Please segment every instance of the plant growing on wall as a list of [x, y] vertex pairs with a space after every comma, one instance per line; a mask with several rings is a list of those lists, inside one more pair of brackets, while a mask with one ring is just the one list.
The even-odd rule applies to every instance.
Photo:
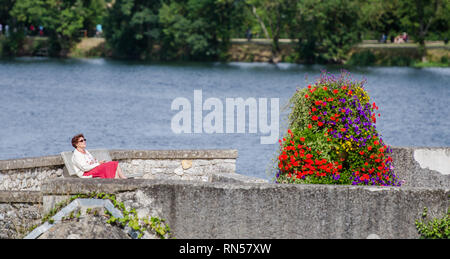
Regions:
[[[71, 202], [78, 198], [95, 199], [102, 199], [111, 201], [115, 208], [119, 209], [124, 216], [121, 218], [114, 217], [109, 211], [105, 210], [105, 214], [107, 218], [106, 223], [118, 226], [122, 228], [129, 227], [133, 230], [136, 235], [134, 238], [140, 239], [145, 233], [145, 231], [156, 234], [160, 239], [172, 238], [172, 233], [170, 227], [164, 220], [157, 217], [149, 217], [139, 218], [135, 209], [133, 208], [128, 211], [125, 207], [124, 203], [117, 201], [115, 194], [99, 193], [94, 192], [87, 194], [78, 194], [73, 196], [69, 199], [59, 203], [47, 214], [43, 216], [42, 223], [48, 222], [52, 225], [54, 222], [52, 217]], [[76, 214], [72, 211], [64, 220], [68, 219], [79, 218], [82, 212], [78, 210]], [[86, 209], [87, 214], [93, 213], [94, 215], [98, 214], [96, 210]], [[37, 226], [33, 226], [29, 231], [30, 232]]]
[[443, 216], [443, 218], [435, 218], [431, 220], [427, 220], [428, 209], [424, 207], [421, 220], [416, 220], [415, 225], [416, 223], [416, 228], [419, 234], [421, 239], [450, 239], [450, 208], [448, 208], [446, 215]]
[[364, 87], [365, 81], [356, 81], [352, 79], [349, 73], [343, 72], [339, 77], [323, 72], [317, 82], [297, 91], [290, 100], [291, 112], [288, 117], [289, 127], [287, 134], [283, 139], [279, 140], [280, 146], [277, 165], [276, 183], [341, 184], [393, 186], [399, 186], [400, 182], [393, 172], [392, 159], [390, 155], [393, 151], [383, 141], [375, 126], [376, 120], [380, 115], [377, 111], [378, 107], [370, 98]]

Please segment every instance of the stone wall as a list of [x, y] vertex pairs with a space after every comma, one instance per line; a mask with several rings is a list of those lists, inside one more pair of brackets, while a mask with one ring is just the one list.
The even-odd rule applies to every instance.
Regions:
[[[110, 155], [113, 160], [118, 161], [125, 175], [139, 175], [138, 178], [149, 179], [167, 179], [208, 181], [212, 173], [235, 173], [236, 166], [237, 150], [110, 150]], [[0, 190], [19, 191], [39, 191], [42, 181], [46, 179], [64, 178], [70, 177], [64, 171], [64, 164], [61, 156], [46, 156], [44, 157], [4, 160], [0, 161]]]
[[442, 188], [450, 189], [450, 147], [392, 147], [393, 151], [392, 155], [395, 174], [401, 179], [405, 181], [402, 186], [409, 187], [419, 187]]
[[66, 199], [68, 194], [98, 192], [106, 192], [115, 193], [118, 201], [124, 202], [127, 209], [135, 208], [139, 217], [156, 216], [165, 219], [176, 239], [219, 238], [290, 238], [366, 238], [370, 235], [382, 238], [419, 238], [414, 222], [421, 217], [424, 207], [428, 208], [429, 217], [442, 217], [446, 212], [449, 205], [450, 190], [437, 188], [379, 187], [319, 185], [299, 185], [260, 183], [232, 183], [162, 180], [139, 180], [131, 179], [120, 182], [113, 180], [58, 179], [46, 181], [42, 187], [45, 208], [57, 200]]
[[21, 238], [26, 234], [27, 234], [32, 227], [41, 223], [42, 215], [42, 196], [40, 192], [36, 192], [22, 191], [18, 192], [8, 191], [0, 191], [0, 239], [11, 238]]
[[39, 223], [41, 217], [57, 203], [75, 194], [94, 191], [99, 192], [115, 193], [129, 207], [135, 208], [140, 215], [156, 216], [167, 219], [177, 238], [364, 238], [371, 234], [384, 238], [417, 238], [414, 221], [420, 217], [424, 207], [428, 207], [430, 217], [442, 217], [449, 205], [450, 173], [450, 148], [428, 148], [394, 147], [392, 155], [396, 174], [406, 182], [399, 188], [309, 185], [281, 185], [269, 183], [264, 180], [235, 173], [237, 150], [110, 150], [112, 159], [118, 161], [126, 174], [140, 173], [139, 179], [120, 180], [82, 179], [67, 176], [60, 156], [6, 160], [0, 161], [0, 238], [21, 238], [30, 227]]
[[188, 180], [209, 181], [212, 173], [235, 173], [236, 169], [237, 150], [184, 150], [176, 151], [172, 150], [160, 151], [145, 150], [147, 151], [130, 151], [112, 150], [110, 153], [114, 160], [118, 160], [121, 167], [126, 174], [143, 174], [138, 179], [161, 179]]

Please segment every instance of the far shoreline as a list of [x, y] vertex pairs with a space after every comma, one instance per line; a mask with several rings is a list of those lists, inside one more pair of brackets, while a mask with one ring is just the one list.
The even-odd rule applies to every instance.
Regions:
[[[286, 63], [302, 65], [317, 65], [347, 67], [356, 67], [360, 66], [369, 67], [411, 67], [416, 68], [439, 67], [450, 67], [450, 44], [446, 44], [442, 41], [433, 41], [427, 42], [427, 56], [425, 60], [419, 60], [417, 54], [417, 45], [413, 43], [404, 43], [400, 44], [390, 43], [380, 43], [375, 40], [366, 40], [352, 48], [345, 63], [341, 64], [307, 64], [294, 59], [295, 53], [295, 42], [288, 39], [281, 39], [280, 42], [280, 63]], [[249, 41], [246, 39], [232, 39], [230, 48], [227, 55], [226, 59], [211, 61], [209, 62], [225, 62], [272, 63], [271, 49], [270, 40], [264, 39], [253, 39]], [[66, 57], [50, 57], [55, 59], [78, 58], [104, 58], [112, 60], [146, 61], [153, 62], [187, 62], [187, 60], [162, 61], [158, 60], [125, 59], [113, 57], [110, 50], [106, 47], [105, 38], [93, 37], [91, 38], [82, 38], [80, 42], [75, 45]], [[45, 47], [46, 37], [27, 37], [24, 46], [19, 52], [17, 56], [7, 57], [0, 58], [1, 60], [18, 57], [49, 57]]]

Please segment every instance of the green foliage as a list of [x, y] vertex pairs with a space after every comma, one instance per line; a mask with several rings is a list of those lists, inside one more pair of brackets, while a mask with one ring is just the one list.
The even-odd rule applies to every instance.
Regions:
[[370, 0], [366, 1], [360, 1], [360, 16], [359, 23], [361, 24], [361, 28], [366, 28], [365, 31], [372, 31], [377, 32], [377, 39], [383, 33], [389, 34], [389, 32], [393, 32], [397, 33], [402, 31], [399, 21], [401, 17], [399, 12], [400, 10], [400, 2], [404, 0], [393, 0], [389, 1], [381, 0]]
[[114, 3], [113, 7], [108, 10], [108, 14], [105, 20], [105, 37], [112, 50], [115, 57], [128, 58], [168, 60], [178, 59], [201, 60], [209, 60], [226, 59], [226, 55], [230, 42], [232, 27], [239, 22], [237, 11], [241, 6], [240, 2], [232, 0], [182, 0], [160, 1], [119, 0]]
[[425, 39], [442, 40], [449, 35], [450, 29], [450, 4], [448, 1], [436, 0], [422, 1], [424, 0], [395, 0], [391, 1], [377, 0], [369, 0], [367, 1], [360, 1], [361, 13], [361, 18], [360, 22], [366, 31], [371, 31], [378, 32], [378, 37], [385, 33], [390, 36], [396, 36], [403, 32], [407, 32], [412, 40], [419, 43], [421, 50], [421, 56], [425, 56]]
[[447, 214], [441, 218], [436, 218], [432, 220], [427, 220], [428, 209], [424, 207], [421, 220], [416, 220], [415, 225], [416, 223], [416, 228], [419, 234], [421, 239], [450, 239], [450, 207], [447, 211]]
[[145, 1], [147, 0], [116, 0], [112, 7], [108, 9], [106, 17], [104, 21], [104, 35], [108, 45], [110, 46], [113, 52], [113, 56], [121, 58], [148, 59], [152, 57], [153, 53], [154, 44], [160, 41], [161, 30], [159, 23], [158, 12], [162, 2], [158, 0]]
[[166, 224], [164, 219], [161, 219], [157, 217], [151, 217], [150, 222], [148, 217], [140, 218], [137, 215], [135, 208], [127, 210], [123, 202], [117, 202], [115, 195], [100, 193], [102, 194], [93, 193], [88, 196], [104, 199], [109, 199], [113, 204], [117, 208], [123, 213], [124, 217], [122, 218], [117, 218], [113, 217], [110, 213], [106, 213], [109, 217], [107, 223], [124, 227], [128, 226], [129, 227], [138, 233], [138, 238], [141, 238], [146, 230], [154, 233], [158, 235], [161, 239], [170, 238], [171, 236], [170, 227]]
[[280, 52], [279, 39], [283, 36], [288, 38], [289, 30], [289, 26], [294, 19], [297, 10], [296, 6], [298, 1], [292, 0], [279, 0], [275, 1], [269, 0], [250, 0], [246, 2], [252, 10], [253, 14], [256, 18], [257, 22], [263, 30], [264, 34], [268, 34], [265, 36], [272, 39], [272, 54], [273, 58], [277, 58]]
[[[395, 36], [406, 31], [412, 40], [419, 43], [421, 57], [426, 56], [424, 39], [442, 40], [450, 37], [450, 3], [442, 0], [419, 1], [401, 0], [331, 0], [327, 1], [305, 0], [111, 0], [0, 0], [0, 23], [9, 25], [11, 33], [14, 27], [19, 32], [32, 24], [36, 27], [42, 25], [49, 41], [47, 45], [49, 54], [53, 56], [66, 56], [83, 35], [84, 30], [90, 36], [94, 36], [96, 24], [102, 24], [107, 44], [106, 49], [111, 50], [114, 57], [122, 58], [162, 60], [197, 60], [204, 61], [229, 59], [230, 39], [234, 37], [244, 38], [249, 28], [254, 36], [271, 39], [272, 60], [277, 61], [282, 58], [279, 40], [283, 38], [298, 40], [295, 53], [286, 57], [284, 61], [310, 63], [345, 63], [351, 48], [363, 39], [378, 39], [384, 33], [389, 36]], [[21, 54], [24, 41], [17, 37], [2, 43], [2, 55], [16, 56]], [[373, 59], [369, 52], [356, 54], [347, 64], [371, 64]], [[413, 64], [407, 60], [395, 60], [392, 64]]]
[[302, 60], [307, 63], [343, 63], [349, 50], [357, 43], [361, 41], [359, 34], [361, 28], [358, 23], [359, 15], [357, 1], [346, 0], [324, 1], [305, 0], [298, 2], [297, 8], [298, 12], [291, 27], [293, 31], [292, 36], [298, 39], [298, 51]]
[[409, 31], [420, 45], [424, 45], [425, 38], [431, 25], [440, 19], [446, 21], [447, 21], [447, 30], [449, 29], [448, 24], [450, 20], [448, 9], [450, 4], [448, 1], [436, 0], [422, 1], [424, 0], [409, 1], [405, 0], [400, 2], [400, 6], [399, 11], [400, 19], [404, 29]]
[[242, 3], [231, 0], [176, 0], [163, 3], [159, 13], [159, 20], [162, 27], [162, 37], [161, 42], [162, 50], [161, 57], [168, 60], [175, 59], [204, 60], [209, 60], [226, 59], [226, 54], [230, 43], [232, 27], [239, 23], [239, 16], [237, 13], [241, 9]]
[[9, 57], [17, 56], [19, 53], [24, 42], [25, 37], [22, 30], [15, 32], [10, 32], [8, 37], [0, 37], [1, 42], [0, 45], [1, 50], [0, 51], [0, 56]]
[[17, 20], [21, 27], [32, 24], [36, 27], [42, 25], [46, 34], [49, 38], [49, 54], [52, 56], [66, 56], [77, 41], [79, 41], [81, 35], [80, 30], [83, 29], [85, 24], [91, 24], [101, 12], [88, 10], [95, 3], [101, 3], [100, 0], [92, 0], [88, 1], [80, 0], [63, 1], [53, 0], [44, 0], [40, 1], [26, 0], [17, 0], [10, 12], [11, 16]]
[[376, 58], [374, 54], [369, 50], [364, 50], [366, 51], [358, 52], [354, 53], [346, 63], [346, 64], [350, 65], [363, 66], [367, 66], [374, 65], [376, 61]]
[[[111, 201], [115, 208], [119, 209], [125, 217], [121, 218], [116, 218], [109, 213], [109, 211], [105, 210], [105, 214], [108, 218], [105, 223], [121, 226], [122, 228], [127, 226], [129, 227], [138, 233], [138, 238], [143, 237], [145, 230], [154, 233], [163, 239], [172, 237], [171, 229], [165, 222], [165, 220], [157, 217], [150, 217], [138, 218], [135, 208], [127, 210], [123, 202], [119, 202], [114, 194], [92, 192], [88, 194], [77, 194], [68, 199], [57, 204], [42, 218], [42, 223], [47, 222], [53, 224], [54, 222], [51, 218], [63, 208], [74, 200], [79, 198], [98, 199], [106, 199]], [[78, 210], [75, 215], [73, 210], [66, 219], [80, 218], [82, 212]], [[87, 209], [86, 213], [90, 213], [97, 214], [97, 210], [92, 211], [91, 209]], [[33, 226], [29, 231], [31, 231], [37, 226]]]

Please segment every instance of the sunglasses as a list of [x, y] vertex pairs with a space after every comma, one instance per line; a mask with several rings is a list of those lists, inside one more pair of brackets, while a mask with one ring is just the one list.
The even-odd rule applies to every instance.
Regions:
[[80, 142], [86, 142], [86, 139], [82, 139], [84, 140], [77, 141]]

